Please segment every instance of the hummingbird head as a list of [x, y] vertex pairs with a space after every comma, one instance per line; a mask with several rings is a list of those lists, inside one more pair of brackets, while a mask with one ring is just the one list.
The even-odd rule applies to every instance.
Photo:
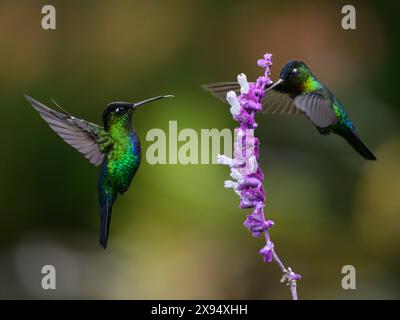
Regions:
[[134, 104], [126, 102], [112, 102], [107, 105], [103, 113], [103, 123], [106, 130], [108, 130], [112, 124], [120, 122], [123, 122], [127, 124], [127, 125], [130, 124], [133, 112], [133, 106]]
[[312, 77], [312, 73], [304, 62], [300, 61], [292, 60], [287, 63], [281, 70], [280, 75], [280, 79], [270, 86], [267, 90], [268, 91], [274, 88], [280, 91], [290, 92], [294, 94], [299, 94], [303, 93], [304, 89], [309, 78]]
[[112, 102], [107, 105], [103, 113], [103, 123], [106, 130], [108, 130], [112, 124], [118, 123], [122, 123], [126, 126], [130, 126], [133, 112], [136, 108], [140, 106], [148, 103], [153, 101], [168, 97], [174, 97], [171, 95], [167, 95], [163, 96], [159, 96], [144, 100], [136, 103], [122, 102]]
[[292, 60], [287, 63], [281, 70], [280, 75], [280, 79], [284, 80], [285, 82], [289, 82], [298, 80], [307, 76], [310, 72], [308, 68], [304, 62]]

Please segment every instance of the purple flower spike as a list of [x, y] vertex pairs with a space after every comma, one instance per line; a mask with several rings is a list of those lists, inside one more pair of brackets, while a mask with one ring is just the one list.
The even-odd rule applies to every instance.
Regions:
[[234, 120], [238, 122], [239, 126], [236, 130], [236, 140], [234, 146], [234, 155], [233, 159], [223, 156], [218, 156], [218, 163], [230, 166], [232, 180], [225, 181], [225, 187], [233, 189], [240, 198], [240, 208], [245, 209], [253, 209], [253, 212], [247, 216], [243, 224], [251, 233], [255, 237], [259, 237], [263, 232], [265, 236], [266, 244], [259, 252], [262, 256], [264, 262], [270, 262], [275, 261], [281, 269], [283, 274], [282, 281], [290, 285], [292, 295], [292, 299], [297, 299], [296, 281], [302, 278], [300, 275], [295, 273], [289, 268], [285, 267], [276, 253], [274, 245], [270, 239], [269, 230], [275, 222], [265, 219], [264, 210], [266, 196], [263, 186], [264, 175], [258, 164], [260, 143], [258, 138], [254, 136], [254, 130], [257, 126], [255, 119], [255, 114], [263, 109], [262, 100], [265, 93], [265, 88], [271, 84], [270, 73], [270, 68], [272, 65], [272, 54], [266, 53], [263, 58], [257, 61], [257, 65], [265, 69], [264, 75], [260, 76], [255, 82], [248, 82], [246, 75], [240, 74], [237, 79], [240, 86], [240, 94], [238, 97], [234, 91], [228, 92], [226, 98], [230, 106], [230, 111]]

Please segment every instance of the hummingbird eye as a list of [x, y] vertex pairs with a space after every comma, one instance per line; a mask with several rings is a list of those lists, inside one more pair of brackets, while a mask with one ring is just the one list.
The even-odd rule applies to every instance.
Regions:
[[294, 76], [295, 75], [297, 74], [297, 68], [293, 68], [290, 73], [290, 75]]
[[115, 113], [119, 114], [123, 114], [125, 112], [125, 108], [123, 107], [118, 107], [115, 109]]

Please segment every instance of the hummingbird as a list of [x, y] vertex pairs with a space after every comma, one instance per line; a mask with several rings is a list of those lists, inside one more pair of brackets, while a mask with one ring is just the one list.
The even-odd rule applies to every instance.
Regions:
[[100, 166], [98, 185], [98, 190], [100, 214], [100, 231], [99, 244], [104, 250], [107, 246], [112, 211], [112, 207], [118, 196], [127, 191], [140, 165], [141, 159], [141, 146], [138, 134], [132, 125], [132, 116], [136, 108], [153, 101], [174, 96], [170, 95], [158, 96], [137, 103], [121, 102], [112, 102], [107, 105], [102, 115], [103, 126], [98, 125], [72, 116], [56, 104], [60, 108], [61, 112], [56, 111], [25, 94], [26, 98], [50, 127], [54, 131], [67, 143], [80, 152], [95, 166]]
[[[278, 113], [292, 115], [303, 115], [310, 120], [321, 134], [326, 135], [333, 133], [342, 137], [363, 157], [368, 160], [376, 160], [375, 156], [362, 140], [355, 127], [346, 112], [343, 106], [331, 91], [319, 81], [304, 62], [292, 60], [282, 67], [280, 74], [280, 79], [266, 88], [263, 100], [264, 113]], [[241, 89], [237, 82], [220, 82], [203, 86], [202, 87], [210, 92], [222, 101], [226, 102], [226, 93], [232, 90], [239, 94]]]

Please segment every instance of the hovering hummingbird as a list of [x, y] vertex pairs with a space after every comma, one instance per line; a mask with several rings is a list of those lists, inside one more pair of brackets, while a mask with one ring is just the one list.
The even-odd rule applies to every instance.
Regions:
[[[377, 160], [374, 155], [361, 139], [352, 122], [345, 111], [343, 106], [328, 88], [323, 85], [312, 73], [306, 64], [300, 61], [289, 61], [281, 70], [279, 80], [274, 83], [267, 88], [263, 99], [264, 113], [278, 113], [292, 115], [305, 115], [316, 127], [320, 133], [326, 135], [332, 132], [341, 136], [362, 156], [368, 160]], [[202, 86], [209, 91], [215, 96], [226, 103], [226, 93], [232, 90], [239, 94], [240, 85], [236, 82], [222, 82]]]
[[119, 102], [108, 103], [104, 111], [102, 117], [104, 127], [95, 124], [72, 116], [61, 108], [62, 112], [55, 111], [25, 94], [26, 98], [48, 124], [63, 140], [83, 154], [94, 166], [100, 166], [98, 189], [100, 213], [100, 237], [99, 242], [101, 247], [106, 248], [107, 244], [111, 217], [112, 207], [117, 198], [118, 194], [123, 194], [129, 187], [133, 178], [139, 167], [141, 159], [141, 147], [139, 137], [132, 125], [132, 116], [137, 107], [156, 100], [174, 96], [168, 95], [154, 97], [137, 103]]

